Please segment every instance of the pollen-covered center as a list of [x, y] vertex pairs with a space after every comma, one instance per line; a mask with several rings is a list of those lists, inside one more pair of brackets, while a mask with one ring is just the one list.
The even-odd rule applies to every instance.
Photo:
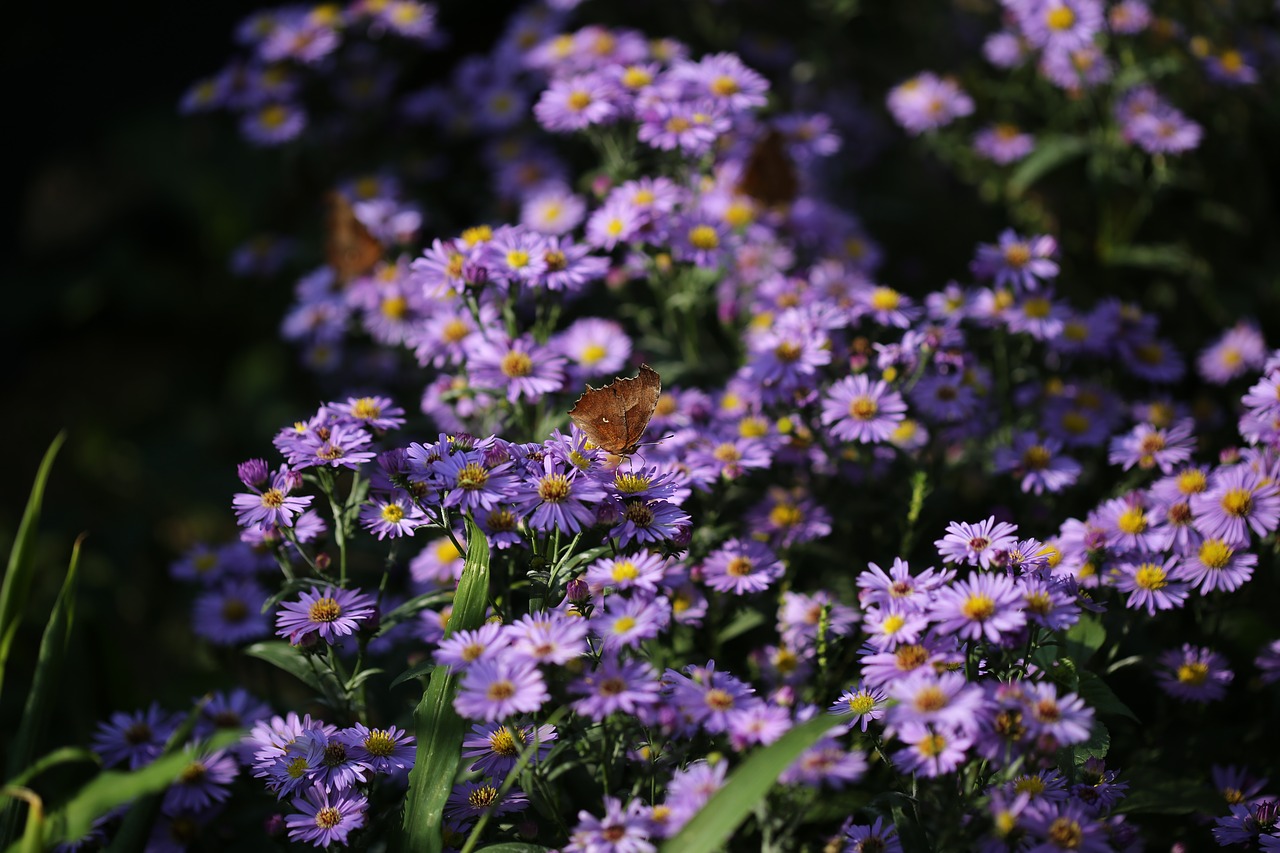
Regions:
[[1004, 249], [1003, 256], [1007, 265], [1015, 269], [1019, 269], [1027, 265], [1031, 259], [1031, 252], [1028, 245], [1021, 243], [1014, 243]]
[[457, 476], [457, 484], [459, 488], [469, 490], [477, 490], [483, 488], [487, 482], [490, 473], [478, 463], [469, 463], [460, 469]]
[[395, 746], [395, 740], [384, 730], [373, 729], [366, 737], [363, 742], [363, 746], [369, 754], [375, 757], [385, 758], [391, 755]]
[[504, 375], [512, 379], [525, 377], [531, 375], [533, 368], [532, 358], [526, 353], [513, 350], [504, 355], [501, 364], [501, 370]]
[[858, 396], [851, 401], [848, 408], [849, 413], [852, 418], [862, 421], [868, 421], [874, 419], [878, 412], [878, 405], [872, 398], [865, 396]]
[[571, 490], [571, 484], [568, 478], [561, 474], [553, 473], [542, 478], [539, 483], [538, 492], [541, 501], [549, 503], [561, 503], [569, 497]]
[[1252, 491], [1242, 488], [1232, 488], [1227, 491], [1221, 499], [1220, 503], [1224, 511], [1229, 515], [1240, 517], [1248, 516], [1252, 509]]
[[985, 594], [975, 593], [967, 598], [961, 608], [962, 613], [969, 619], [976, 621], [985, 621], [991, 618], [996, 612], [996, 606], [994, 600]]
[[337, 826], [341, 821], [341, 814], [336, 807], [328, 806], [318, 810], [315, 815], [315, 824], [318, 828], [325, 829], [331, 829]]
[[1134, 577], [1135, 583], [1138, 587], [1152, 591], [1161, 589], [1168, 585], [1167, 575], [1162, 566], [1151, 563], [1144, 563], [1137, 570]]
[[712, 250], [719, 247], [719, 237], [714, 227], [707, 225], [698, 225], [690, 229], [688, 233], [688, 240], [693, 247], [702, 250]]
[[332, 622], [338, 619], [342, 614], [342, 607], [334, 598], [326, 596], [319, 599], [310, 605], [308, 612], [309, 619], [313, 622]]

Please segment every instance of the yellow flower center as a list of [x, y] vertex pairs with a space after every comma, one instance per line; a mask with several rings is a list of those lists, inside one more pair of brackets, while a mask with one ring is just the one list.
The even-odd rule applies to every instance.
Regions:
[[515, 351], [510, 351], [502, 358], [501, 369], [504, 375], [510, 378], [520, 378], [528, 376], [532, 373], [533, 365], [531, 357], [526, 353]]
[[1206, 567], [1212, 569], [1223, 569], [1229, 564], [1235, 550], [1221, 539], [1207, 539], [1202, 544], [1199, 551], [1200, 562]]
[[1137, 506], [1131, 506], [1117, 517], [1117, 526], [1123, 533], [1133, 535], [1142, 534], [1146, 530], [1148, 525], [1145, 510]]
[[878, 404], [872, 399], [865, 396], [860, 396], [855, 398], [850, 402], [848, 410], [851, 417], [857, 420], [864, 421], [868, 421], [874, 419], [878, 412]]
[[1051, 29], [1060, 31], [1068, 29], [1075, 23], [1076, 16], [1072, 10], [1065, 6], [1060, 6], [1047, 12], [1045, 18], [1047, 24]]
[[699, 225], [690, 229], [688, 233], [688, 238], [691, 245], [695, 248], [706, 251], [718, 248], [719, 244], [719, 237], [714, 227], [707, 225]]
[[1238, 517], [1244, 517], [1250, 514], [1252, 507], [1252, 493], [1249, 489], [1237, 488], [1231, 488], [1224, 494], [1220, 502], [1223, 509], [1227, 514]]
[[870, 298], [870, 302], [873, 308], [878, 311], [890, 311], [895, 310], [901, 305], [901, 296], [898, 292], [891, 288], [885, 287], [876, 287], [873, 291]]
[[1167, 574], [1162, 567], [1153, 563], [1143, 563], [1135, 573], [1135, 583], [1138, 587], [1149, 590], [1158, 590], [1167, 586]]
[[343, 612], [341, 606], [335, 599], [325, 596], [310, 605], [308, 612], [308, 619], [313, 622], [332, 622], [338, 619]]

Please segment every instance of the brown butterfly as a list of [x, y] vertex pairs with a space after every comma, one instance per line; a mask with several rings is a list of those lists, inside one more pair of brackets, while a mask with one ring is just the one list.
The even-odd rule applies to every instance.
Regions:
[[641, 364], [637, 378], [618, 378], [602, 388], [594, 388], [589, 385], [568, 413], [570, 418], [584, 432], [591, 443], [610, 453], [620, 456], [633, 454], [655, 410], [661, 391], [660, 375], [646, 364]]
[[738, 191], [752, 197], [767, 206], [791, 203], [796, 197], [800, 187], [795, 166], [786, 149], [786, 136], [780, 131], [772, 127], [754, 146], [747, 160], [737, 186]]
[[371, 272], [383, 255], [383, 248], [379, 242], [357, 218], [352, 205], [344, 195], [337, 191], [330, 191], [326, 197], [326, 214], [325, 253], [327, 262], [333, 269], [340, 283], [345, 284]]

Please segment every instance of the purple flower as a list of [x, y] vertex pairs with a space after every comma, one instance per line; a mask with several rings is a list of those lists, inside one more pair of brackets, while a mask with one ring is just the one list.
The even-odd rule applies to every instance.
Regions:
[[235, 645], [265, 636], [271, 632], [266, 616], [262, 612], [262, 605], [268, 596], [267, 590], [253, 579], [227, 579], [219, 586], [201, 593], [193, 603], [192, 631], [217, 645]]
[[714, 662], [710, 662], [704, 667], [687, 666], [687, 676], [669, 668], [664, 674], [663, 680], [667, 689], [668, 699], [679, 711], [687, 729], [699, 725], [704, 731], [714, 734], [726, 731], [729, 725], [729, 713], [749, 704], [754, 688], [727, 673], [716, 671]]
[[514, 339], [501, 338], [497, 340], [477, 342], [471, 352], [468, 367], [472, 380], [477, 386], [506, 391], [506, 398], [513, 403], [523, 399], [536, 400], [560, 390], [564, 384], [564, 358], [526, 338]]
[[729, 117], [721, 107], [711, 100], [699, 102], [678, 102], [659, 100], [645, 105], [640, 114], [641, 122], [636, 135], [640, 141], [660, 150], [680, 149], [686, 155], [695, 157], [708, 153], [719, 137], [729, 131], [732, 125]]
[[1072, 50], [1089, 46], [1095, 36], [1104, 28], [1104, 9], [1100, 0], [1019, 0], [1010, 5], [1019, 26], [1028, 43], [1034, 47], [1061, 50]]
[[1215, 342], [1203, 350], [1197, 360], [1198, 373], [1207, 381], [1221, 385], [1225, 384], [1248, 373], [1262, 368], [1268, 354], [1265, 339], [1256, 325], [1248, 321], [1242, 321], [1226, 332]]
[[1201, 543], [1197, 552], [1186, 555], [1177, 570], [1177, 579], [1186, 581], [1193, 586], [1198, 586], [1203, 595], [1218, 589], [1229, 592], [1238, 588], [1252, 577], [1254, 567], [1257, 563], [1257, 556], [1249, 553], [1241, 553], [1234, 547], [1222, 539], [1208, 538]]
[[956, 119], [971, 114], [974, 109], [973, 101], [958, 85], [953, 79], [940, 77], [930, 72], [923, 72], [891, 89], [887, 97], [887, 105], [894, 118], [908, 133], [915, 135], [947, 125]]
[[785, 568], [781, 560], [762, 543], [752, 540], [733, 538], [707, 557], [702, 566], [703, 581], [710, 587], [720, 592], [730, 592], [739, 596], [762, 591], [768, 588], [783, 575]]
[[354, 633], [375, 611], [373, 598], [359, 591], [327, 586], [322, 594], [316, 586], [309, 591], [302, 593], [299, 600], [282, 604], [276, 618], [277, 635], [287, 638], [291, 644], [298, 645], [314, 633], [331, 646], [341, 637]]
[[220, 749], [219, 751], [200, 756], [193, 755], [191, 761], [183, 767], [173, 785], [165, 792], [162, 807], [165, 812], [174, 813], [185, 810], [200, 811], [228, 798], [231, 792], [229, 787], [239, 770], [235, 757]]
[[908, 746], [893, 755], [894, 763], [904, 772], [918, 772], [927, 777], [935, 777], [947, 774], [957, 768], [965, 760], [965, 752], [972, 743], [972, 738], [961, 730], [950, 727], [926, 725], [915, 722], [904, 724], [896, 737]]
[[570, 836], [569, 842], [563, 849], [563, 853], [654, 853], [657, 847], [649, 842], [651, 831], [651, 821], [646, 808], [639, 801], [631, 800], [625, 808], [618, 798], [604, 796], [605, 815], [601, 818], [597, 818], [585, 810], [579, 811], [577, 824]]
[[663, 596], [652, 597], [638, 594], [629, 599], [611, 595], [605, 599], [604, 606], [596, 611], [591, 618], [591, 631], [601, 638], [605, 650], [615, 651], [620, 647], [637, 647], [642, 641], [655, 638], [669, 623], [671, 614], [670, 602]]
[[280, 470], [273, 476], [271, 488], [256, 494], [240, 493], [233, 496], [233, 503], [237, 516], [237, 522], [243, 527], [291, 527], [295, 516], [305, 510], [313, 500], [313, 495], [289, 497], [291, 491], [301, 485], [301, 476], [282, 465]]
[[874, 383], [864, 374], [848, 376], [831, 385], [822, 403], [822, 423], [831, 427], [831, 436], [842, 440], [875, 443], [887, 441], [892, 434], [895, 427], [903, 421], [907, 407], [901, 396], [880, 379]]
[[1175, 698], [1204, 703], [1222, 698], [1225, 694], [1227, 686], [1233, 679], [1233, 673], [1227, 666], [1227, 658], [1207, 648], [1185, 644], [1179, 649], [1171, 649], [1160, 655], [1156, 672], [1157, 681], [1164, 691]]
[[848, 785], [857, 781], [867, 772], [868, 764], [864, 753], [843, 747], [834, 737], [826, 737], [804, 751], [796, 761], [779, 775], [779, 782], [786, 784], [801, 784], [811, 787], [825, 786], [840, 791]]
[[411, 769], [415, 760], [414, 737], [393, 725], [385, 729], [369, 728], [362, 723], [356, 723], [353, 727], [339, 732], [338, 738], [346, 744], [351, 761], [368, 768], [375, 773], [390, 774], [396, 769]]
[[243, 114], [240, 125], [241, 133], [252, 143], [264, 146], [278, 145], [289, 141], [299, 136], [308, 123], [306, 112], [298, 105], [286, 102], [277, 102], [263, 105]]
[[302, 813], [286, 817], [285, 821], [291, 841], [309, 842], [318, 847], [326, 847], [335, 842], [345, 847], [350, 831], [364, 825], [367, 799], [354, 791], [335, 791], [330, 794], [322, 784], [316, 784], [304, 796], [293, 800], [293, 807]]
[[582, 697], [574, 701], [573, 708], [576, 713], [598, 722], [616, 712], [634, 716], [659, 702], [662, 685], [653, 669], [647, 662], [620, 658], [606, 653], [594, 669], [570, 684], [569, 691]]
[[992, 560], [997, 552], [1007, 551], [1017, 544], [1016, 526], [1006, 522], [996, 522], [995, 517], [973, 524], [965, 522], [952, 522], [948, 524], [946, 536], [933, 542], [944, 562], [955, 563], [962, 562], [972, 566], [980, 566], [985, 569], [990, 567]]
[[288, 461], [297, 468], [322, 467], [343, 467], [358, 469], [361, 465], [374, 459], [376, 455], [373, 451], [363, 450], [371, 443], [371, 436], [366, 430], [351, 424], [333, 423], [327, 426], [321, 426], [301, 436]]
[[970, 267], [975, 276], [984, 279], [993, 279], [996, 287], [1009, 287], [1026, 292], [1034, 292], [1044, 283], [1056, 278], [1059, 273], [1059, 265], [1052, 259], [1057, 253], [1057, 243], [1051, 236], [1043, 235], [1023, 238], [1011, 229], [1007, 229], [999, 235], [997, 245], [983, 244], [978, 247], [977, 254]]
[[867, 825], [854, 825], [851, 818], [847, 820], [841, 831], [845, 842], [844, 853], [903, 853], [903, 848], [895, 827], [890, 823], [886, 825], [883, 817], [877, 816], [873, 824]]
[[435, 661], [442, 666], [451, 666], [458, 671], [464, 670], [476, 661], [496, 659], [510, 644], [510, 639], [500, 623], [486, 622], [477, 629], [454, 631], [448, 638], [441, 640], [434, 654]]
[[1120, 464], [1125, 471], [1135, 466], [1145, 470], [1157, 467], [1165, 474], [1171, 473], [1175, 467], [1190, 459], [1195, 445], [1194, 422], [1188, 418], [1179, 421], [1172, 427], [1164, 429], [1145, 423], [1139, 424], [1129, 433], [1112, 439], [1109, 448], [1108, 461], [1112, 464]]
[[870, 721], [883, 719], [887, 711], [888, 697], [883, 691], [869, 686], [864, 683], [845, 691], [829, 708], [830, 713], [854, 713], [854, 718], [849, 722], [850, 726], [859, 724], [862, 732], [866, 732]]
[[536, 713], [550, 697], [541, 673], [532, 662], [499, 657], [493, 660], [479, 660], [464, 673], [453, 705], [461, 717], [491, 722], [518, 713]]
[[1006, 575], [992, 574], [974, 574], [968, 578], [938, 591], [929, 612], [937, 624], [937, 629], [944, 634], [953, 633], [963, 639], [999, 643], [1010, 634], [1021, 630], [1026, 622], [1026, 615], [1022, 608], [1023, 601], [1015, 582]]
[[511, 657], [518, 659], [523, 658], [537, 663], [563, 666], [587, 653], [588, 649], [586, 638], [589, 631], [587, 620], [559, 611], [546, 611], [539, 613], [525, 615], [505, 628], [505, 635], [511, 643]]
[[[1082, 853], [1104, 853], [1116, 849], [1109, 843], [1106, 826], [1099, 818], [1095, 809], [1079, 801], [1069, 800], [1060, 802], [1045, 802], [1036, 804], [1024, 812], [1022, 825], [1030, 839], [1041, 842], [1028, 849], [1043, 853], [1052, 853], [1068, 849]], [[1069, 839], [1069, 848], [1062, 843], [1062, 839]]]
[[686, 767], [673, 773], [667, 787], [665, 805], [671, 810], [667, 828], [669, 834], [674, 834], [708, 803], [712, 796], [724, 786], [728, 768], [727, 762], [719, 761], [713, 764], [705, 760], [696, 760]]
[[1188, 595], [1188, 584], [1175, 579], [1179, 562], [1178, 557], [1169, 557], [1162, 563], [1154, 561], [1127, 563], [1118, 566], [1119, 575], [1114, 582], [1118, 590], [1129, 594], [1126, 606], [1137, 610], [1145, 607], [1150, 615], [1154, 616], [1157, 610], [1166, 610], [1181, 607]]
[[605, 497], [605, 491], [598, 481], [576, 468], [557, 461], [549, 452], [542, 460], [540, 468], [530, 471], [528, 480], [522, 483], [513, 501], [519, 514], [528, 515], [526, 522], [532, 529], [540, 531], [559, 530], [572, 535], [596, 522], [596, 511], [594, 504]]
[[976, 133], [973, 138], [973, 147], [976, 153], [1000, 165], [1005, 165], [1022, 159], [1034, 150], [1035, 142], [1031, 135], [1021, 132], [1017, 126], [1005, 122], [988, 126]]
[[530, 764], [536, 764], [547, 757], [557, 736], [556, 729], [551, 725], [531, 726], [511, 726], [494, 723], [472, 725], [472, 734], [464, 739], [462, 757], [478, 759], [471, 764], [471, 769], [488, 777], [503, 779], [516, 765], [523, 751], [536, 741], [537, 745], [530, 758]]
[[1023, 492], [1039, 495], [1045, 492], [1056, 493], [1075, 483], [1082, 469], [1080, 463], [1071, 457], [1060, 455], [1062, 443], [1052, 438], [1041, 438], [1036, 432], [1019, 432], [1014, 435], [1011, 447], [997, 447], [993, 457], [994, 469], [999, 472], [1007, 472], [1020, 479], [1020, 487]]
[[729, 740], [735, 750], [741, 752], [753, 745], [767, 745], [774, 742], [791, 729], [793, 724], [790, 711], [786, 708], [756, 700], [727, 713]]
[[956, 672], [944, 672], [936, 675], [931, 671], [918, 671], [889, 685], [886, 692], [897, 703], [889, 709], [885, 722], [894, 729], [909, 724], [925, 724], [946, 726], [968, 731], [976, 729], [987, 702], [981, 687], [967, 683], [963, 674]]
[[1034, 738], [1049, 734], [1060, 746], [1088, 741], [1094, 713], [1076, 693], [1058, 697], [1056, 687], [1050, 682], [1033, 682], [1026, 685], [1024, 723], [1028, 728], [1029, 737]]
[[543, 92], [534, 108], [534, 114], [539, 123], [547, 130], [555, 132], [566, 132], [580, 130], [594, 124], [604, 124], [614, 120], [618, 112], [616, 105], [609, 100], [611, 92], [607, 80], [600, 75], [586, 74], [553, 80], [548, 88]]
[[456, 785], [446, 801], [444, 812], [446, 816], [461, 819], [478, 817], [487, 813], [499, 815], [521, 811], [528, 807], [528, 798], [517, 788], [510, 789], [500, 797], [498, 792], [502, 780], [490, 778], [484, 778], [477, 781], [464, 781]]
[[118, 712], [112, 714], [108, 722], [99, 724], [98, 731], [92, 742], [92, 749], [100, 755], [104, 766], [110, 767], [127, 762], [129, 770], [135, 770], [152, 762], [161, 755], [168, 739], [177, 727], [180, 720], [177, 716], [162, 710], [158, 703], [153, 702], [149, 708], [129, 714]]
[[1280, 523], [1280, 499], [1275, 482], [1243, 464], [1219, 470], [1208, 491], [1192, 496], [1190, 504], [1197, 521], [1197, 529], [1207, 537], [1223, 540], [1234, 547], [1244, 547], [1250, 543], [1249, 527], [1260, 537], [1267, 537]]
[[656, 594], [663, 582], [669, 561], [660, 555], [648, 552], [637, 554], [601, 558], [588, 568], [585, 578], [593, 594], [601, 594], [606, 588], [621, 592], [638, 589], [650, 594]]
[[635, 499], [623, 502], [622, 513], [614, 527], [610, 528], [609, 535], [618, 537], [619, 547], [626, 548], [634, 544], [660, 543], [676, 539], [689, 527], [691, 520], [688, 513], [668, 501]]

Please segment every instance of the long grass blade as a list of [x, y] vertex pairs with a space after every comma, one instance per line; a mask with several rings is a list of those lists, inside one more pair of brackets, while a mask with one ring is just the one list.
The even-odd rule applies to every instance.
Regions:
[[741, 824], [754, 810], [779, 777], [801, 754], [849, 716], [823, 714], [792, 729], [771, 745], [750, 755], [729, 778], [727, 782], [683, 828], [661, 848], [664, 853], [714, 853], [722, 848]]
[[60, 432], [50, 445], [39, 467], [26, 508], [16, 534], [3, 584], [0, 588], [0, 691], [2, 691], [8, 658], [28, 601], [34, 566], [31, 553], [41, 512], [45, 488], [54, 460], [65, 439], [65, 432]]
[[[410, 772], [400, 849], [414, 853], [439, 853], [443, 846], [443, 810], [457, 772], [466, 725], [452, 707], [458, 677], [447, 667], [438, 667], [432, 671], [427, 689], [415, 711], [414, 719], [417, 748], [414, 769]], [[466, 535], [468, 545], [464, 568], [448, 625], [447, 636], [459, 630], [475, 629], [482, 624], [487, 606], [489, 575], [489, 547], [484, 532], [468, 517]]]

